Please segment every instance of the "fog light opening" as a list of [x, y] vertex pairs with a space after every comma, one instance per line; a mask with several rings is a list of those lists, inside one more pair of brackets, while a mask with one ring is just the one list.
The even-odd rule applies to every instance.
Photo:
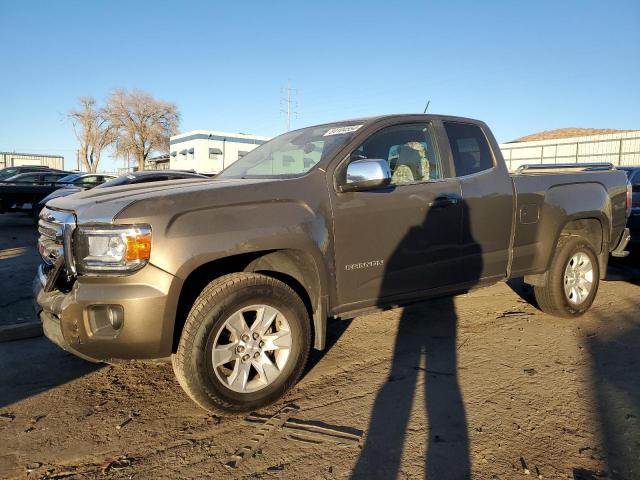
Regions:
[[116, 308], [109, 306], [107, 309], [109, 321], [111, 326], [114, 330], [118, 330], [122, 327], [124, 314], [121, 306], [117, 306]]
[[120, 305], [92, 305], [87, 308], [89, 324], [92, 335], [99, 336], [113, 337], [122, 329], [124, 321], [124, 308]]

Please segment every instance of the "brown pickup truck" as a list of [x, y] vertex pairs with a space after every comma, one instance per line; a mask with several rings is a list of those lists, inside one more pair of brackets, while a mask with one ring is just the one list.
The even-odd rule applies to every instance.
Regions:
[[111, 362], [127, 359], [171, 359], [178, 381], [193, 400], [207, 410], [251, 410], [279, 399], [300, 377], [311, 347], [323, 349], [328, 318], [349, 318], [371, 310], [396, 307], [435, 296], [453, 294], [519, 276], [533, 286], [540, 309], [560, 317], [576, 317], [591, 307], [610, 254], [623, 255], [629, 236], [625, 226], [632, 196], [624, 173], [606, 165], [529, 167], [510, 175], [491, 131], [482, 121], [440, 115], [391, 115], [315, 126], [285, 133], [252, 151], [211, 180], [165, 182], [93, 190], [51, 201], [41, 214], [39, 249], [44, 261], [33, 283], [46, 336], [64, 349], [89, 360]]

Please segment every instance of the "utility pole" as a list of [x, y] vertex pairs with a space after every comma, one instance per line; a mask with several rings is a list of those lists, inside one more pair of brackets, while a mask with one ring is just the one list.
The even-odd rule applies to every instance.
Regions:
[[297, 112], [298, 104], [297, 99], [292, 98], [295, 96], [297, 98], [298, 90], [291, 87], [291, 83], [289, 80], [286, 88], [281, 89], [282, 93], [286, 93], [286, 98], [281, 98], [281, 105], [286, 102], [286, 109], [281, 109], [281, 114], [285, 114], [287, 118], [287, 131], [291, 130], [291, 117], [294, 116], [298, 119], [298, 110]]

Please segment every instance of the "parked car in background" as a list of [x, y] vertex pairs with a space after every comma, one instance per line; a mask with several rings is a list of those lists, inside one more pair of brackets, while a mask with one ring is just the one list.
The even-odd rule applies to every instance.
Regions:
[[19, 166], [7, 167], [0, 170], [0, 181], [19, 174], [32, 172], [55, 171], [60, 171], [46, 166], [30, 165], [23, 166]]
[[39, 213], [38, 205], [42, 199], [57, 190], [66, 187], [77, 187], [81, 189], [91, 188], [116, 177], [106, 174], [87, 174], [47, 170], [20, 174], [0, 181], [0, 213], [13, 212]]
[[632, 205], [631, 214], [628, 221], [628, 226], [631, 233], [631, 242], [637, 245], [640, 244], [640, 167], [619, 167], [619, 169], [625, 171], [632, 188]]
[[110, 174], [88, 173], [73, 173], [59, 179], [57, 183], [58, 183], [64, 187], [72, 187], [89, 188], [97, 186], [116, 177], [115, 175]]
[[70, 195], [74, 193], [99, 186], [106, 182], [116, 178], [114, 175], [107, 174], [85, 173], [75, 173], [63, 177], [58, 180], [54, 186], [59, 185], [59, 188], [53, 191], [37, 203], [33, 208], [33, 214], [36, 221], [41, 210], [47, 202], [51, 199]]
[[57, 181], [71, 173], [71, 172], [47, 170], [42, 171], [23, 173], [1, 180], [0, 181], [0, 213], [11, 212], [31, 212], [35, 204], [42, 198], [60, 186], [55, 186]]
[[[116, 177], [109, 175], [103, 175], [103, 177], [110, 177], [109, 180], [96, 186], [95, 188], [103, 188], [140, 183], [154, 182], [181, 179], [190, 178], [201, 178], [206, 179], [207, 177], [194, 172], [167, 170], [144, 170], [146, 171], [136, 172]], [[76, 182], [54, 191], [40, 201], [34, 211], [36, 217], [49, 200], [56, 198], [64, 197], [91, 188], [85, 183]], [[85, 175], [86, 178], [91, 175]], [[64, 178], [59, 181], [64, 181]]]

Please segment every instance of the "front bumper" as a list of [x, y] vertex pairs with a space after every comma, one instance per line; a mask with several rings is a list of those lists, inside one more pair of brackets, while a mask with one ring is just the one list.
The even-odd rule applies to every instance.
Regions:
[[[122, 277], [78, 278], [68, 293], [46, 288], [47, 278], [41, 266], [33, 282], [34, 296], [39, 317], [43, 323], [43, 331], [50, 340], [65, 350], [87, 360], [112, 363], [123, 360], [140, 359], [162, 359], [170, 356], [173, 343], [173, 330], [175, 319], [177, 293], [173, 294], [174, 288], [179, 292], [178, 278], [149, 264], [141, 270], [130, 276]], [[116, 305], [122, 307], [124, 318], [122, 325], [115, 333], [106, 335], [96, 329], [89, 312], [98, 305]]]

